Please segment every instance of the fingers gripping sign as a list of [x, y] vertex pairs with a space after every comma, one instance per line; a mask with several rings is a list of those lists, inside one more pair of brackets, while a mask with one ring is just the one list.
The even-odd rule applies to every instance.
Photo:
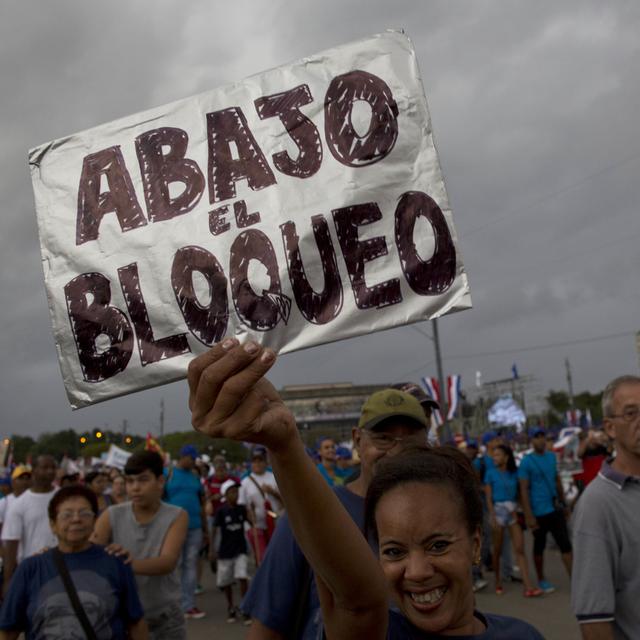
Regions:
[[241, 344], [234, 338], [227, 338], [189, 364], [188, 379], [190, 392], [189, 405], [192, 412], [192, 423], [195, 429], [211, 437], [223, 437], [262, 444], [272, 449], [281, 447], [297, 434], [294, 418], [272, 385], [263, 377], [276, 361], [276, 354], [270, 349], [264, 348], [252, 341]]

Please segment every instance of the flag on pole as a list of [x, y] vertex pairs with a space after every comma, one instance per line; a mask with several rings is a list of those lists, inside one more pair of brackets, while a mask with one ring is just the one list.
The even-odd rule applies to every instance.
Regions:
[[145, 450], [149, 451], [153, 451], [159, 453], [164, 459], [164, 455], [165, 455], [163, 450], [155, 438], [148, 432], [146, 437], [145, 446]]
[[[441, 394], [439, 384], [437, 379], [432, 377], [422, 377], [421, 381], [427, 392], [437, 401], [440, 406], [441, 403]], [[432, 412], [435, 422], [438, 427], [442, 425], [444, 421], [440, 410], [434, 408]]]
[[517, 367], [515, 363], [514, 363], [511, 370], [513, 379], [519, 379], [519, 376]]
[[481, 388], [482, 386], [482, 376], [481, 371], [476, 371], [475, 378], [475, 383], [477, 388]]
[[454, 418], [460, 402], [461, 392], [461, 375], [451, 375], [447, 377], [447, 404], [448, 408], [447, 419], [450, 420]]
[[588, 427], [592, 427], [593, 423], [591, 414], [590, 409], [586, 409], [585, 414], [585, 426]]
[[567, 426], [573, 426], [575, 427], [580, 426], [581, 422], [582, 412], [577, 409], [571, 410], [566, 411], [565, 418]]

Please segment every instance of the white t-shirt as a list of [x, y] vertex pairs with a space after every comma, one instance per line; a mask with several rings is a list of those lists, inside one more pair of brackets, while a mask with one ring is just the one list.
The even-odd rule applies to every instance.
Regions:
[[16, 500], [16, 496], [12, 493], [0, 500], [0, 525], [4, 523], [8, 510], [12, 503]]
[[277, 490], [277, 484], [273, 473], [267, 470], [264, 474], [260, 475], [253, 473], [242, 480], [239, 495], [238, 503], [253, 507], [256, 517], [256, 526], [260, 529], [266, 529], [266, 524], [264, 504], [265, 497], [270, 503], [273, 509], [279, 516], [282, 512], [283, 508], [281, 502], [266, 491], [264, 499], [257, 486], [251, 481], [252, 476], [260, 486], [268, 485]]
[[56, 493], [55, 489], [47, 493], [35, 493], [29, 489], [13, 502], [7, 512], [2, 531], [2, 540], [19, 540], [18, 561], [30, 556], [46, 547], [50, 548], [57, 545], [57, 540], [50, 527], [47, 509], [51, 498]]

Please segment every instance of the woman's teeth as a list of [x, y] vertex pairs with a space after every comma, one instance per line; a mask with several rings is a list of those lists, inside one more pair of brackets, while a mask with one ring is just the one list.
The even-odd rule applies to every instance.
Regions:
[[442, 588], [438, 588], [425, 593], [410, 593], [410, 596], [413, 601], [419, 604], [434, 604], [443, 598], [447, 588]]

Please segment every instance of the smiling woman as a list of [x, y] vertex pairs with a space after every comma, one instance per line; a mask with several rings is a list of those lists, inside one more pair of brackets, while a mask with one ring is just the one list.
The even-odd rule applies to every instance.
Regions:
[[[16, 639], [23, 632], [29, 637], [47, 640], [62, 640], [72, 637], [83, 637], [143, 640], [149, 637], [132, 570], [122, 560], [107, 553], [102, 547], [92, 544], [90, 539], [98, 510], [96, 495], [84, 486], [73, 485], [62, 489], [51, 499], [48, 510], [51, 528], [58, 540], [58, 547], [25, 559], [14, 574], [0, 613], [0, 640]], [[81, 622], [79, 609], [84, 611], [85, 620]], [[79, 602], [72, 605], [73, 594]], [[73, 587], [67, 586], [67, 579]]]
[[430, 638], [433, 634], [468, 638], [515, 638], [532, 639], [541, 637], [530, 625], [512, 618], [481, 614], [474, 609], [471, 567], [479, 561], [482, 517], [482, 506], [475, 476], [465, 456], [454, 448], [413, 447], [383, 461], [377, 468], [367, 493], [365, 523], [367, 531], [379, 543], [379, 561], [396, 606], [390, 612], [388, 638]]
[[[434, 449], [412, 445], [405, 437], [394, 437], [388, 442], [387, 455], [377, 457], [365, 504], [365, 523], [379, 544], [379, 561], [375, 560], [367, 541], [306, 455], [294, 418], [272, 386], [262, 377], [275, 361], [275, 353], [252, 342], [241, 345], [231, 337], [193, 361], [189, 368], [190, 402], [194, 427], [212, 437], [226, 437], [266, 445], [270, 450], [273, 468], [294, 535], [314, 572], [321, 608], [326, 640], [348, 638], [352, 640], [432, 640], [446, 636], [477, 640], [542, 640], [542, 636], [528, 624], [513, 618], [482, 614], [474, 610], [472, 564], [479, 559], [482, 506], [475, 473], [463, 453], [447, 447]], [[423, 411], [414, 397], [397, 390], [383, 396], [392, 405], [402, 404], [406, 409], [393, 420], [411, 422]], [[388, 593], [396, 604], [388, 611]]]

